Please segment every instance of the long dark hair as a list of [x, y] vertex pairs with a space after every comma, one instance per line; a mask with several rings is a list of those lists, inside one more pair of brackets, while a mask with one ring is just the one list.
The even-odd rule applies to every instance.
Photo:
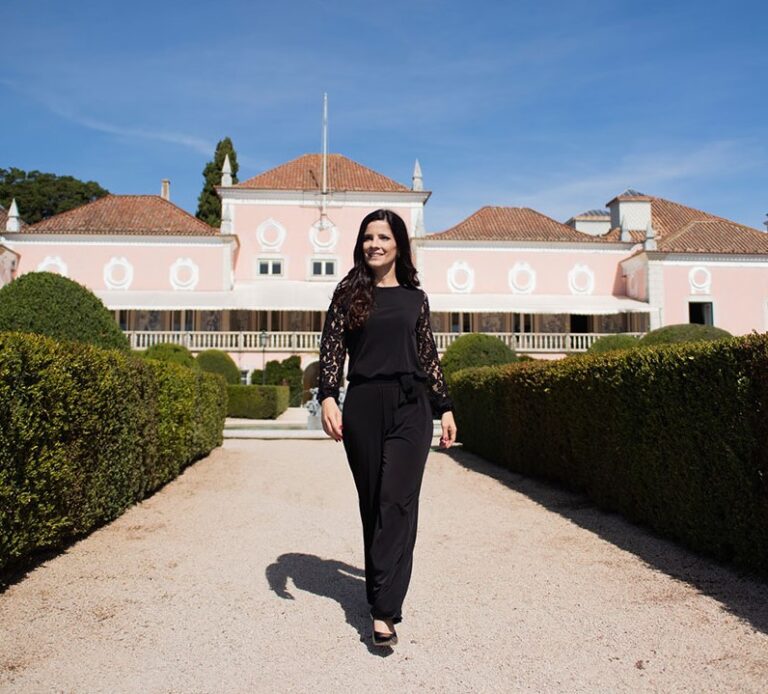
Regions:
[[386, 221], [391, 229], [397, 245], [398, 255], [395, 266], [395, 272], [399, 284], [408, 287], [418, 287], [420, 283], [412, 260], [410, 242], [405, 222], [399, 215], [389, 209], [378, 209], [365, 216], [361, 222], [353, 254], [354, 265], [336, 287], [337, 297], [346, 308], [348, 326], [352, 329], [362, 326], [370, 314], [374, 301], [374, 275], [365, 261], [363, 250], [363, 240], [366, 229], [371, 222], [379, 220]]

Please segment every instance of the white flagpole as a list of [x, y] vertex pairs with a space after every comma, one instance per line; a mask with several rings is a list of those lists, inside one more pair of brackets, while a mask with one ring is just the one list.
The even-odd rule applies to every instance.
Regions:
[[322, 153], [322, 189], [321, 193], [322, 206], [321, 213], [323, 220], [326, 215], [327, 181], [327, 136], [328, 114], [328, 106], [327, 93], [324, 93], [323, 104], [323, 130]]

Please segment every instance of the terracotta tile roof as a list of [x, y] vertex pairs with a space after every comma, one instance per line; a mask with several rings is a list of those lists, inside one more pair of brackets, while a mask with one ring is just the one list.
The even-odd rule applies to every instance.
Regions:
[[518, 241], [541, 241], [599, 243], [605, 240], [601, 237], [596, 237], [583, 233], [529, 208], [487, 206], [480, 209], [458, 224], [448, 230], [423, 237], [429, 240], [495, 240]]
[[[234, 186], [234, 188], [292, 190], [320, 190], [322, 186], [322, 154], [305, 154], [297, 158], [253, 177]], [[409, 188], [340, 154], [328, 154], [327, 183], [329, 189], [341, 191], [384, 192], [410, 192]]]
[[[656, 234], [657, 248], [659, 252], [759, 254], [768, 253], [768, 234], [754, 228], [693, 208], [661, 198], [650, 196], [652, 224]], [[607, 241], [617, 241], [620, 237], [620, 228], [614, 228], [602, 237]], [[643, 242], [646, 231], [630, 231], [633, 242]]]
[[678, 231], [659, 241], [658, 246], [659, 250], [669, 252], [705, 253], [768, 254], [768, 234], [755, 229], [724, 220], [712, 220], [708, 221], [693, 221]]
[[[614, 227], [604, 234], [599, 237], [607, 242], [621, 242], [620, 235], [621, 237], [621, 229], [618, 227]], [[636, 243], [644, 241], [646, 235], [645, 231], [632, 230], [628, 232], [631, 240], [630, 243]]]
[[37, 234], [69, 234], [194, 236], [219, 236], [219, 231], [211, 227], [167, 200], [157, 195], [108, 195], [95, 201], [59, 214], [23, 228], [22, 233]]

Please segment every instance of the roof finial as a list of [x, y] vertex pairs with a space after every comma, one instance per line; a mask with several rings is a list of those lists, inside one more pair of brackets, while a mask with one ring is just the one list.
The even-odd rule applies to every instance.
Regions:
[[227, 153], [222, 167], [221, 186], [224, 187], [232, 186], [232, 171], [230, 159], [228, 153]]
[[17, 204], [15, 198], [13, 198], [7, 215], [6, 228], [6, 232], [16, 232], [20, 231], [20, 219]]
[[412, 190], [417, 191], [423, 191], [423, 179], [420, 164], [418, 159], [416, 159], [415, 162], [412, 179]]

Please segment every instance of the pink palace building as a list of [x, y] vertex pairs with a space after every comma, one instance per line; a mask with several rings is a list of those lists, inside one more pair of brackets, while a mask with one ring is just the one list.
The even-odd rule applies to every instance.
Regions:
[[212, 347], [228, 351], [245, 374], [269, 360], [299, 354], [304, 367], [317, 360], [320, 332], [333, 289], [349, 268], [360, 219], [375, 208], [390, 207], [407, 221], [422, 284], [430, 298], [433, 329], [440, 352], [464, 332], [494, 333], [521, 353], [548, 358], [586, 349], [602, 334], [639, 333], [664, 325], [690, 322], [716, 325], [736, 334], [768, 330], [768, 233], [678, 203], [628, 190], [610, 199], [606, 208], [575, 215], [563, 224], [529, 208], [485, 206], [443, 232], [427, 233], [424, 212], [430, 193], [425, 190], [418, 161], [408, 187], [339, 154], [307, 154], [234, 185], [227, 160], [218, 190], [222, 203], [221, 229], [206, 225], [170, 202], [169, 183], [164, 180], [161, 195], [112, 195], [28, 226], [14, 202], [7, 211], [0, 208], [0, 285], [25, 272], [46, 270], [66, 275], [91, 288], [111, 310], [138, 350], [159, 342], [180, 342], [195, 352]]

